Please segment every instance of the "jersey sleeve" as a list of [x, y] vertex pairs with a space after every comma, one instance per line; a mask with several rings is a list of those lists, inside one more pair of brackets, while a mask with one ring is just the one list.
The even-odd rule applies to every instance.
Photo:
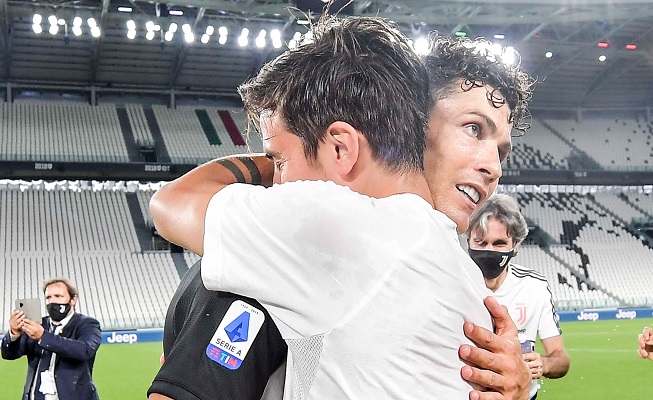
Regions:
[[559, 327], [559, 318], [555, 310], [550, 289], [547, 282], [542, 282], [543, 284], [541, 289], [544, 294], [542, 301], [542, 312], [540, 316], [540, 320], [538, 326], [538, 337], [541, 339], [545, 339], [563, 334]]
[[273, 317], [284, 338], [291, 339], [323, 333], [329, 329], [345, 314], [364, 288], [356, 288], [373, 279], [375, 271], [365, 269], [369, 264], [364, 246], [360, 246], [365, 240], [358, 237], [356, 221], [343, 216], [362, 215], [370, 198], [329, 182], [292, 182], [265, 188], [239, 184], [230, 185], [213, 196], [206, 213], [202, 278], [207, 289], [233, 292], [256, 299], [264, 305]]

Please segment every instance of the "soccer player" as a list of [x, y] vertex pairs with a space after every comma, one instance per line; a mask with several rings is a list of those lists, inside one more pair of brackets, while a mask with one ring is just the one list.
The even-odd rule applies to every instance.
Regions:
[[[536, 399], [538, 390], [537, 379], [543, 376], [550, 378], [560, 378], [566, 375], [570, 366], [570, 359], [563, 342], [550, 290], [546, 279], [536, 271], [510, 262], [528, 232], [526, 221], [520, 212], [517, 202], [507, 195], [498, 194], [489, 198], [473, 215], [468, 228], [469, 254], [479, 267], [485, 279], [486, 286], [491, 290], [498, 301], [507, 307], [518, 329], [524, 359], [530, 368], [532, 381], [529, 398]], [[542, 343], [543, 349], [541, 353], [535, 351], [535, 344], [538, 336]]]
[[[467, 147], [468, 155], [473, 155], [469, 160], [468, 168], [462, 168], [468, 176], [466, 180], [459, 182], [450, 179], [451, 186], [441, 186], [446, 192], [437, 199], [444, 206], [448, 206], [448, 210], [456, 211], [461, 216], [465, 213], [470, 214], [469, 196], [465, 191], [471, 188], [478, 193], [474, 195], [477, 203], [482, 202], [487, 195], [493, 191], [500, 172], [499, 160], [506, 156], [509, 150], [510, 140], [509, 136], [511, 124], [515, 121], [522, 122], [519, 118], [515, 119], [510, 110], [522, 107], [527, 99], [513, 96], [507, 106], [496, 101], [489, 101], [487, 95], [489, 88], [484, 83], [485, 76], [473, 76], [473, 64], [470, 64], [469, 71], [462, 69], [448, 75], [440, 77], [440, 79], [448, 79], [446, 89], [443, 93], [438, 92], [435, 97], [438, 101], [431, 114], [431, 123], [442, 120], [442, 116], [437, 115], [453, 101], [464, 101], [465, 96], [473, 97], [475, 101], [473, 106], [468, 107], [466, 116], [458, 113], [455, 118], [450, 120], [448, 125], [429, 133], [429, 146], [451, 146], [450, 151], [447, 155], [451, 155], [458, 148], [451, 145], [462, 142], [456, 139], [456, 135], [465, 135], [468, 139]], [[202, 168], [206, 171], [206, 175], [203, 179], [214, 179], [217, 174], [225, 174], [225, 167], [229, 171], [236, 171], [230, 179], [251, 182], [251, 180], [258, 180], [265, 175], [257, 168], [258, 163], [263, 161], [255, 157], [251, 158], [246, 158], [222, 160], [217, 164], [208, 164]], [[465, 367], [462, 374], [472, 381], [483, 382], [495, 382], [500, 381], [506, 390], [513, 389], [514, 382], [509, 379], [500, 380], [502, 377], [490, 376], [491, 372]], [[279, 179], [283, 181], [291, 181], [296, 179], [296, 174], [289, 174], [290, 169], [284, 167], [288, 165], [295, 166], [298, 160], [302, 160], [305, 152], [294, 152], [291, 158], [279, 159], [279, 155], [271, 151], [269, 156], [276, 157]], [[476, 357], [477, 364], [481, 365], [483, 361], [488, 362], [487, 355], [483, 355], [481, 351], [471, 346], [464, 346], [460, 353], [463, 357], [471, 361]], [[514, 80], [508, 80], [502, 86], [496, 85], [502, 90], [509, 89], [513, 91], [506, 91], [506, 96], [516, 93], [515, 88], [508, 86], [514, 84], [515, 78], [508, 69], [504, 68], [508, 77]], [[468, 334], [472, 334], [478, 341], [482, 341], [483, 332], [489, 333], [478, 326], [471, 333], [469, 329], [472, 325], [467, 324], [466, 328]], [[479, 52], [468, 52], [467, 57], [470, 61], [474, 61], [474, 57], [478, 59], [488, 60], [487, 54]], [[427, 152], [427, 165], [428, 163], [429, 151], [433, 152], [431, 159], [431, 165], [437, 164], [438, 152], [445, 151], [431, 147]], [[448, 135], [450, 142], [433, 137], [433, 135]], [[358, 98], [358, 102], [354, 101], [353, 106], [367, 107], [368, 103], [363, 105]], [[475, 85], [461, 85], [468, 79], [475, 81]], [[449, 217], [459, 223], [467, 223], [460, 217], [454, 218]], [[515, 372], [520, 365], [507, 365], [507, 369], [512, 367]], [[430, 192], [434, 199], [438, 191], [432, 188]], [[248, 361], [252, 360], [252, 349], [249, 348]], [[472, 116], [477, 119], [482, 118], [483, 120], [467, 121]], [[499, 358], [495, 358], [493, 367], [497, 367]], [[492, 68], [497, 68], [486, 61], [483, 61]], [[295, 139], [284, 134], [284, 139]], [[375, 103], [370, 101], [369, 107], [374, 107]], [[478, 143], [472, 146], [471, 138]], [[478, 101], [477, 96], [481, 96], [484, 101]], [[308, 124], [313, 124], [317, 121], [308, 121]], [[500, 98], [497, 91], [495, 100]], [[449, 95], [457, 97], [449, 100]], [[429, 180], [434, 182], [437, 180], [429, 178], [427, 173]], [[305, 268], [311, 268], [310, 262]], [[487, 120], [492, 121], [492, 125], [488, 124]], [[200, 273], [197, 267], [195, 274]], [[200, 293], [204, 290], [198, 287]], [[343, 110], [336, 110], [342, 114]], [[304, 149], [298, 145], [297, 149]], [[305, 149], [310, 153], [312, 149]], [[448, 189], [455, 189], [454, 193]], [[448, 73], [454, 72], [452, 68]], [[382, 109], [383, 105], [376, 107]], [[472, 395], [478, 396], [479, 392]], [[331, 115], [326, 118], [333, 118]], [[469, 181], [473, 177], [473, 182]], [[268, 322], [266, 318], [264, 324]], [[510, 374], [505, 374], [511, 378]], [[426, 171], [430, 173], [435, 171]], [[454, 228], [451, 223], [450, 227]]]

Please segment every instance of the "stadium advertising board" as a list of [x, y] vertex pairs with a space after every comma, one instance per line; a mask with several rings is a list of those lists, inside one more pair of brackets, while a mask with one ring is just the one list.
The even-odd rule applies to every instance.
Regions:
[[653, 308], [621, 308], [617, 309], [590, 309], [577, 312], [559, 312], [560, 322], [586, 321], [608, 320], [623, 319], [648, 318], [653, 317]]
[[144, 329], [142, 330], [110, 331], [102, 332], [102, 344], [131, 344], [145, 342], [161, 342], [163, 339], [163, 329]]

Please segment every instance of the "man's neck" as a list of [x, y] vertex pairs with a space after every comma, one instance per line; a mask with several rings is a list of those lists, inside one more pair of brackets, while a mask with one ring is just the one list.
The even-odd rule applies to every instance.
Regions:
[[495, 291], [502, 285], [506, 278], [508, 273], [508, 268], [509, 270], [510, 266], [507, 266], [498, 277], [491, 279], [485, 279], [486, 286], [493, 292], [497, 292]]
[[396, 194], [409, 193], [417, 195], [421, 197], [433, 206], [431, 195], [425, 178], [423, 174], [418, 172], [406, 172], [402, 173], [388, 172], [381, 169], [377, 169], [372, 171], [367, 171], [364, 175], [359, 177], [356, 182], [352, 182], [351, 187], [353, 190], [371, 197], [380, 198], [388, 197]]

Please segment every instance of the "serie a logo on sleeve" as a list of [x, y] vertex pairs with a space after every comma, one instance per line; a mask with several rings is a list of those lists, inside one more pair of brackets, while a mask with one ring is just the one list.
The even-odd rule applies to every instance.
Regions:
[[262, 311], [240, 300], [233, 302], [221, 321], [218, 327], [206, 349], [206, 354], [210, 359], [231, 370], [238, 369], [244, 360], [256, 336], [260, 330], [266, 317]]

